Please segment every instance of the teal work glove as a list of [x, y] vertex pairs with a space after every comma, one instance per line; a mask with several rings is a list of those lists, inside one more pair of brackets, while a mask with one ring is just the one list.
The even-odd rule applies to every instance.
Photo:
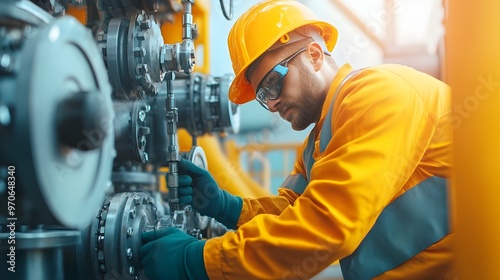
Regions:
[[240, 215], [243, 204], [242, 198], [231, 194], [224, 190], [220, 189], [215, 181], [208, 171], [199, 167], [187, 160], [181, 159], [178, 165], [179, 181], [179, 202], [185, 204], [190, 204], [197, 211], [201, 214], [215, 219], [230, 229], [235, 229]]
[[203, 255], [203, 251], [206, 240], [199, 240], [176, 228], [171, 227], [161, 229], [156, 231], [144, 232], [141, 235], [143, 243], [139, 251], [145, 274], [148, 280], [163, 279], [187, 279], [200, 280], [209, 279], [205, 269]]

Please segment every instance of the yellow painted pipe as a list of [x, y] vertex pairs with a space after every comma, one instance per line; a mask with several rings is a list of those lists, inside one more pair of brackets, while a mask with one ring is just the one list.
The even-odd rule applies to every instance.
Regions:
[[[210, 71], [210, 0], [196, 0], [192, 7], [193, 23], [196, 24], [198, 37], [193, 40], [195, 47], [195, 59], [196, 61], [194, 71], [208, 74]], [[172, 44], [182, 42], [182, 36], [183, 10], [173, 15], [173, 21], [163, 23], [161, 27], [161, 31], [165, 44]]]
[[453, 101], [454, 153], [455, 165], [453, 180], [454, 189], [452, 204], [454, 212], [453, 226], [456, 232], [456, 268], [459, 279], [500, 279], [500, 270], [497, 265], [500, 258], [500, 180], [499, 176], [500, 160], [500, 20], [498, 13], [500, 9], [500, 0], [470, 1], [452, 1], [446, 2], [445, 69], [445, 81], [452, 87]]
[[[215, 136], [209, 135], [197, 137], [198, 145], [204, 149], [208, 164], [208, 169], [220, 187], [233, 194], [248, 198], [254, 198], [271, 195], [270, 193], [252, 179], [243, 169], [239, 163], [228, 159], [223, 150], [219, 141]], [[185, 129], [178, 129], [179, 146], [180, 152], [189, 151], [192, 145], [192, 139]]]
[[87, 7], [85, 6], [74, 6], [70, 4], [69, 3], [65, 11], [65, 15], [72, 16], [76, 18], [79, 22], [85, 25], [87, 22]]

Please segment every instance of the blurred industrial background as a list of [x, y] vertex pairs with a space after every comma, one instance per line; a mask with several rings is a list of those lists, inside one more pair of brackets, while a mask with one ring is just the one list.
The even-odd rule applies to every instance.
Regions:
[[[417, 2], [408, 0], [395, 1], [391, 0], [377, 0], [360, 2], [333, 0], [323, 0], [321, 1], [300, 1], [308, 6], [323, 20], [329, 22], [340, 30], [337, 44], [332, 54], [340, 64], [348, 62], [356, 68], [360, 68], [383, 63], [398, 63], [408, 65], [441, 79], [443, 69], [444, 49], [444, 3], [439, 0]], [[240, 152], [245, 167], [261, 185], [275, 193], [277, 188], [288, 175], [293, 165], [294, 144], [300, 145], [311, 129], [298, 132], [291, 129], [290, 125], [276, 114], [261, 110], [260, 106], [256, 101], [241, 106], [240, 133], [227, 137], [237, 142], [236, 151]], [[227, 35], [234, 20], [229, 23], [217, 7], [218, 1], [211, 1], [212, 8], [210, 46], [211, 58], [218, 62], [211, 64], [211, 73], [218, 75], [232, 72], [227, 45]], [[234, 19], [254, 4], [260, 1], [234, 1]]]
[[[209, 170], [220, 185], [236, 195], [252, 197], [274, 194], [292, 169], [298, 147], [309, 133], [309, 129], [298, 132], [277, 115], [264, 110], [256, 101], [239, 106], [227, 101], [227, 92], [233, 76], [227, 45], [227, 34], [238, 16], [258, 1], [252, 0], [121, 0], [1, 0], [0, 8], [0, 279], [144, 279], [137, 252], [142, 231], [173, 225], [201, 239], [223, 234], [227, 229], [216, 221], [181, 207], [177, 201], [176, 163], [184, 157]], [[456, 190], [450, 198], [457, 237], [457, 269], [460, 279], [500, 279], [495, 263], [500, 257], [500, 226], [497, 221], [499, 189], [496, 176], [500, 158], [500, 128], [498, 82], [500, 78], [499, 1], [389, 0], [349, 1], [343, 0], [301, 0], [322, 19], [338, 27], [339, 37], [333, 55], [340, 64], [348, 62], [357, 68], [384, 63], [400, 63], [419, 69], [449, 84], [453, 91], [455, 176], [452, 180]], [[8, 272], [13, 221], [16, 225], [16, 275]], [[315, 279], [343, 279], [336, 264]], [[8, 183], [15, 176], [16, 186]]]

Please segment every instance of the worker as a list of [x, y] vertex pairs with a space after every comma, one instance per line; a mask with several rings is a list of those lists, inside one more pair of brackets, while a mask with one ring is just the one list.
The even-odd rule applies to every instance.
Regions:
[[242, 104], [256, 99], [264, 108], [290, 122], [293, 130], [301, 131], [314, 124], [309, 136], [304, 141], [293, 170], [274, 196], [249, 199], [232, 195], [218, 186], [210, 173], [183, 159], [179, 165], [179, 192], [183, 203], [190, 204], [203, 215], [213, 217], [232, 230], [219, 237], [199, 241], [179, 229], [171, 228], [143, 234], [143, 245], [140, 251], [145, 273], [149, 279], [292, 279], [310, 279], [339, 259], [344, 279], [455, 279], [452, 268], [452, 229], [449, 222], [448, 198], [451, 163], [452, 117], [450, 89], [446, 84], [435, 78], [407, 66], [391, 64], [355, 69], [349, 64], [338, 65], [331, 54], [337, 39], [337, 28], [320, 19], [310, 9], [295, 1], [265, 1], [256, 4], [237, 19], [228, 36], [229, 51], [235, 76], [228, 93], [232, 102]]

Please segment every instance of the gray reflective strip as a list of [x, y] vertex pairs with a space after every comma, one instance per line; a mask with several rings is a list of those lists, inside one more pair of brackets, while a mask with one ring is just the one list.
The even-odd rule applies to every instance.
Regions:
[[308, 183], [307, 179], [300, 174], [296, 174], [294, 175], [290, 175], [285, 181], [282, 185], [281, 187], [290, 189], [296, 193], [299, 194], [303, 194], [304, 191], [308, 184]]
[[[349, 73], [342, 81], [334, 94], [332, 104], [327, 114], [323, 125], [320, 134], [320, 152], [322, 153], [330, 141], [332, 136], [331, 125], [331, 116], [335, 101], [338, 94], [341, 88], [347, 80], [359, 73], [363, 69], [359, 69]], [[312, 130], [309, 134], [307, 147], [305, 149], [303, 153], [303, 162], [304, 162], [307, 180], [310, 181], [310, 175], [313, 164], [314, 165], [315, 161], [313, 157], [313, 154], [315, 146], [314, 132]], [[326, 127], [328, 129], [322, 129]]]
[[331, 119], [334, 105], [338, 94], [340, 90], [345, 83], [347, 81], [354, 76], [359, 73], [362, 69], [358, 69], [351, 72], [344, 78], [338, 87], [335, 93], [329, 110], [325, 118], [320, 135], [320, 153], [324, 153], [323, 152], [330, 141], [332, 137], [331, 123]]
[[308, 143], [303, 153], [303, 160], [305, 167], [307, 179], [309, 181], [310, 179], [310, 175], [312, 167], [315, 162], [314, 157], [313, 159], [313, 154], [315, 146], [314, 135], [313, 131], [311, 131], [308, 138]]
[[370, 231], [353, 254], [341, 260], [340, 262], [343, 275], [346, 280], [370, 279], [394, 268], [408, 260], [449, 234], [447, 184], [446, 179], [438, 177], [430, 177], [404, 193], [385, 208]]
[[303, 160], [305, 167], [306, 174], [307, 178], [300, 174], [290, 175], [280, 187], [287, 188], [292, 190], [298, 194], [303, 194], [308, 184], [309, 180], [310, 172], [315, 161], [313, 157], [314, 145], [314, 133], [311, 131], [308, 138], [308, 143], [303, 153]]

